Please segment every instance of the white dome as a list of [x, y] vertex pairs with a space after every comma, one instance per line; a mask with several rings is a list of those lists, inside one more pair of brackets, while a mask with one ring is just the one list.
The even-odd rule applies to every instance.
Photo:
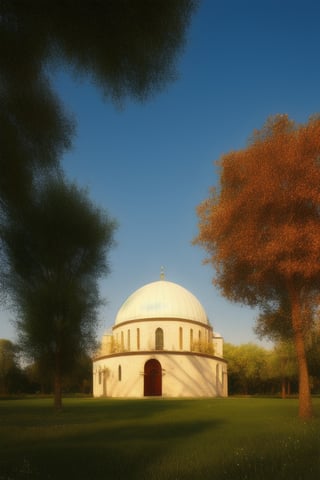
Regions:
[[154, 282], [150, 283], [140, 288], [128, 297], [119, 310], [115, 321], [115, 325], [134, 320], [174, 318], [195, 321], [208, 325], [209, 323], [205, 310], [195, 296], [183, 287], [175, 283], [164, 280]]

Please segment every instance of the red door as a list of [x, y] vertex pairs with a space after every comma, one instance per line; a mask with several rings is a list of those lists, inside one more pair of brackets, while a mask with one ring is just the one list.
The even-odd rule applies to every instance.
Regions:
[[144, 396], [162, 396], [162, 370], [161, 365], [159, 361], [154, 359], [146, 361], [144, 368]]

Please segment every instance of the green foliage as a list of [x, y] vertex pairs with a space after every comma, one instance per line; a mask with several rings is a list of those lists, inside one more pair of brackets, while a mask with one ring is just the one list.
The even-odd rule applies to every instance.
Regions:
[[291, 306], [288, 298], [283, 291], [276, 300], [269, 302], [264, 302], [261, 307], [261, 312], [256, 320], [255, 332], [259, 338], [267, 338], [274, 341], [289, 339], [293, 339], [293, 331], [291, 317]]
[[283, 341], [277, 343], [274, 348], [272, 353], [273, 353], [271, 360], [272, 376], [275, 378], [297, 379], [298, 373], [298, 367], [295, 349], [294, 346], [293, 341]]
[[[224, 357], [228, 363], [228, 376], [229, 394], [244, 394], [248, 395], [257, 394], [270, 394], [277, 395], [281, 392], [283, 398], [288, 394], [297, 392], [298, 369], [295, 349], [292, 341], [284, 342], [285, 341], [276, 343], [272, 350], [268, 350], [252, 343], [247, 344], [235, 345], [227, 343], [224, 344]], [[316, 390], [319, 373], [317, 373], [314, 379], [315, 392]]]
[[[143, 100], [160, 90], [176, 77], [176, 59], [182, 49], [188, 24], [197, 4], [198, 0], [163, 0], [159, 2], [140, 0], [100, 0], [92, 2], [85, 0], [32, 0], [24, 1], [0, 0], [0, 233], [0, 301], [5, 302], [7, 292], [2, 273], [7, 268], [5, 254], [8, 237], [4, 240], [3, 224], [13, 215], [15, 221], [24, 218], [26, 205], [33, 205], [32, 195], [39, 183], [50, 172], [59, 170], [59, 163], [62, 153], [71, 146], [74, 129], [74, 121], [61, 104], [51, 87], [50, 76], [56, 69], [68, 68], [77, 77], [88, 77], [102, 89], [104, 96], [118, 103], [129, 97]], [[49, 294], [43, 290], [37, 294], [44, 301]], [[78, 301], [80, 309], [87, 308]], [[71, 285], [68, 294], [73, 295]], [[50, 291], [56, 286], [47, 286]], [[31, 213], [27, 212], [30, 221]], [[53, 232], [53, 240], [57, 235]]]
[[205, 353], [210, 355], [214, 355], [215, 354], [214, 347], [213, 343], [205, 340], [197, 340], [199, 341], [194, 341], [192, 342], [191, 351]]
[[264, 391], [266, 379], [268, 381], [268, 361], [269, 353], [267, 350], [252, 343], [237, 345], [226, 343], [224, 345], [224, 357], [228, 363], [228, 371], [229, 393], [235, 393], [250, 394], [261, 393]]
[[[274, 299], [262, 302], [260, 307], [261, 311], [256, 321], [255, 332], [259, 338], [266, 338], [275, 341], [294, 340], [294, 334], [292, 325], [291, 304], [287, 294], [283, 289], [274, 292]], [[318, 314], [319, 296], [313, 290], [308, 295], [304, 295], [304, 301], [302, 307], [301, 314], [303, 321], [304, 334], [307, 340], [312, 333], [316, 324]]]
[[[85, 353], [78, 356], [73, 363], [73, 367], [71, 372], [65, 373], [63, 381], [63, 394], [92, 394], [92, 358]], [[24, 383], [20, 387], [19, 393], [24, 394], [52, 394], [53, 390], [52, 375], [48, 374], [47, 369], [43, 366], [41, 362], [37, 361], [29, 364], [23, 369], [24, 379]]]
[[0, 394], [7, 394], [12, 392], [15, 388], [16, 381], [19, 373], [18, 358], [19, 348], [9, 340], [5, 339], [0, 339]]
[[[30, 0], [26, 2], [1, 1], [1, 38], [1, 55], [4, 72], [10, 72], [10, 77], [14, 79], [21, 78], [24, 73], [28, 79], [33, 80], [43, 76], [47, 63], [64, 64], [74, 69], [77, 75], [84, 74], [91, 76], [94, 82], [102, 86], [105, 92], [115, 98], [123, 97], [127, 95], [142, 98], [163, 86], [175, 77], [175, 59], [183, 45], [186, 28], [198, 2], [194, 0], [181, 0], [156, 2], [141, 0], [104, 1], [72, 0], [57, 1], [53, 0]], [[12, 62], [12, 50], [21, 62]]]
[[27, 200], [32, 186], [35, 169], [57, 166], [62, 152], [70, 146], [75, 125], [52, 90], [49, 75], [55, 68], [69, 68], [77, 76], [87, 76], [102, 89], [104, 95], [118, 102], [128, 96], [141, 100], [153, 94], [175, 78], [175, 65], [177, 56], [183, 46], [186, 29], [198, 0], [164, 0], [160, 2], [137, 0], [90, 1], [86, 0], [35, 0], [21, 1], [1, 0], [0, 8], [0, 209], [17, 208]]
[[13, 305], [17, 313], [17, 327], [20, 344], [25, 355], [33, 361], [38, 362], [46, 376], [57, 375], [61, 378], [73, 371], [79, 357], [95, 347], [95, 328], [97, 321], [97, 311], [101, 303], [97, 282], [100, 276], [109, 272], [107, 254], [112, 246], [115, 223], [89, 200], [86, 193], [75, 186], [67, 184], [62, 178], [50, 178], [35, 192], [32, 199], [33, 203], [23, 206], [23, 218], [19, 215], [8, 218], [3, 230], [4, 244], [8, 261], [7, 276], [7, 285]]
[[313, 387], [314, 391], [320, 392], [320, 323], [319, 318], [315, 322], [314, 327], [308, 336], [307, 343], [307, 355], [310, 375], [312, 376]]
[[64, 384], [64, 393], [92, 394], [92, 357], [84, 353], [77, 360], [77, 362], [71, 374], [65, 377]]
[[[295, 352], [293, 342], [293, 329], [292, 329], [290, 305], [287, 298], [282, 294], [277, 303], [265, 303], [262, 312], [257, 319], [255, 329], [255, 333], [261, 338], [267, 338], [276, 342], [274, 353], [274, 363], [273, 370], [278, 372], [279, 376], [284, 380], [289, 381], [296, 378], [297, 365]], [[320, 385], [320, 329], [318, 304], [319, 296], [311, 295], [302, 310], [307, 360], [309, 373], [312, 378], [312, 392], [319, 391]]]
[[105, 96], [118, 103], [128, 97], [143, 100], [162, 88], [176, 77], [175, 67], [177, 56], [183, 47], [186, 30], [198, 0], [165, 0], [158, 2], [139, 0], [104, 1], [72, 0], [36, 0], [20, 1], [2, 0], [0, 6], [0, 268], [6, 275], [6, 283], [0, 285], [9, 293], [18, 313], [17, 325], [24, 350], [48, 374], [62, 370], [65, 375], [71, 371], [78, 357], [93, 344], [97, 309], [100, 301], [96, 279], [108, 270], [105, 254], [111, 245], [114, 224], [91, 204], [84, 193], [61, 182], [42, 184], [49, 174], [59, 171], [59, 160], [64, 150], [70, 147], [75, 125], [51, 89], [50, 74], [56, 68], [68, 68], [77, 76], [87, 76], [102, 89]]
[[108, 478], [138, 480], [172, 480], [177, 479], [192, 480], [196, 478], [203, 480], [267, 480], [274, 478], [281, 480], [317, 480], [320, 474], [319, 452], [320, 434], [320, 400], [316, 397], [314, 405], [317, 418], [309, 422], [302, 422], [296, 418], [297, 400], [283, 401], [279, 399], [233, 399], [200, 399], [196, 400], [170, 399], [137, 400], [65, 399], [65, 409], [57, 415], [53, 413], [49, 400], [34, 400], [2, 401], [0, 405], [0, 475], [4, 478], [42, 480], [59, 478], [64, 479], [70, 478], [104, 480]]

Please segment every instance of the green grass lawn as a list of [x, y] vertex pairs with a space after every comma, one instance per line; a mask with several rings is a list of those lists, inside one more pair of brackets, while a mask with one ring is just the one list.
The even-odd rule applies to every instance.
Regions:
[[182, 400], [154, 399], [132, 400], [88, 399], [65, 399], [63, 411], [57, 414], [53, 411], [51, 399], [0, 400], [0, 480], [33, 479], [75, 479], [98, 480], [103, 479], [176, 480], [238, 479], [259, 480], [270, 479], [311, 480], [320, 478], [320, 398], [313, 399], [317, 418], [306, 423], [297, 418], [298, 405], [297, 400], [288, 400], [257, 398], [243, 398]]

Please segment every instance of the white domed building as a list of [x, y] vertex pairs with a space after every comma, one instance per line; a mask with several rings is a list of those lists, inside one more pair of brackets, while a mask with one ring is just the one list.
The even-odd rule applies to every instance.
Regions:
[[162, 273], [161, 279], [143, 286], [130, 295], [118, 311], [112, 331], [103, 336], [99, 353], [93, 360], [93, 393], [95, 397], [103, 396], [110, 397], [141, 397], [152, 396], [175, 397], [190, 397], [227, 396], [227, 365], [223, 357], [223, 339], [219, 334], [214, 333], [204, 309], [196, 297], [180, 285], [164, 280]]

